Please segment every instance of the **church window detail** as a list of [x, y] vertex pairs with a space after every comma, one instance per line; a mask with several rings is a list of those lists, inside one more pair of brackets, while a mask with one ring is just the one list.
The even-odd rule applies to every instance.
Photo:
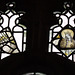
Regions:
[[49, 43], [48, 52], [56, 52], [57, 54], [67, 58], [71, 60], [75, 61], [75, 14], [71, 9], [73, 5], [73, 4], [69, 2], [65, 2], [64, 5], [64, 7], [65, 11], [63, 12], [54, 12], [54, 13], [59, 21], [59, 23], [50, 27], [49, 34]]
[[24, 52], [26, 49], [26, 39], [27, 27], [26, 26], [19, 23], [19, 21], [22, 17], [20, 16], [22, 16], [26, 13], [22, 11], [17, 12], [12, 9], [15, 7], [15, 2], [11, 2], [6, 4], [7, 7], [7, 11], [4, 12], [0, 11], [0, 47], [1, 59], [6, 58], [4, 57], [10, 56], [10, 55], [15, 53]]

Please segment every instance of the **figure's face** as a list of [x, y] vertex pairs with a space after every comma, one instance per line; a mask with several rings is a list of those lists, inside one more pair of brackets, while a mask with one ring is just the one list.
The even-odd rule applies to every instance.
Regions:
[[68, 33], [65, 34], [65, 38], [67, 41], [71, 41], [71, 35]]

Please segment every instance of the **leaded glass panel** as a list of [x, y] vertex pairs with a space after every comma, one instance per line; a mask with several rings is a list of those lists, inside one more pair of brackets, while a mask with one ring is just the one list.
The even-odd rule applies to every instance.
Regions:
[[26, 26], [19, 23], [19, 21], [21, 17], [22, 16], [23, 16], [25, 12], [21, 11], [17, 12], [12, 9], [15, 7], [15, 2], [10, 2], [6, 4], [7, 8], [8, 8], [7, 11], [3, 12], [0, 12], [0, 47], [1, 59], [2, 59], [14, 53], [24, 52], [26, 49], [26, 41], [27, 27]]
[[64, 5], [65, 11], [63, 12], [54, 12], [54, 13], [59, 20], [59, 23], [50, 27], [49, 34], [49, 45], [48, 52], [56, 52], [57, 54], [67, 58], [71, 60], [75, 61], [75, 54], [74, 56], [75, 50], [75, 24], [74, 19], [75, 21], [75, 16], [73, 12], [72, 11], [71, 9], [70, 11], [71, 5], [69, 2], [65, 2]]

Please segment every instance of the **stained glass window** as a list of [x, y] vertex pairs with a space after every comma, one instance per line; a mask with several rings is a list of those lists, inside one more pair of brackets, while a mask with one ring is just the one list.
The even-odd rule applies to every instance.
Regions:
[[3, 12], [1, 10], [0, 15], [0, 47], [1, 59], [2, 59], [14, 53], [24, 52], [26, 49], [26, 41], [27, 27], [26, 26], [19, 23], [19, 21], [21, 17], [22, 16], [23, 16], [25, 12], [21, 11], [17, 12], [12, 9], [15, 7], [15, 2], [11, 2], [6, 4], [7, 8], [7, 11]]
[[67, 2], [66, 3], [65, 1], [64, 6], [65, 11], [63, 12], [54, 12], [54, 13], [59, 21], [59, 23], [50, 27], [49, 34], [49, 45], [48, 52], [53, 52], [57, 53], [57, 54], [67, 58], [71, 60], [75, 61], [75, 13], [73, 13], [73, 11], [71, 9], [73, 5], [73, 3]]

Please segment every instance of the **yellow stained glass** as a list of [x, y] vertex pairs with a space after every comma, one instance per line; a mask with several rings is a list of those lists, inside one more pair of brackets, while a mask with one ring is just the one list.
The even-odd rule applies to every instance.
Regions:
[[59, 36], [58, 34], [56, 38], [60, 38], [60, 34]]
[[14, 39], [13, 41], [10, 42], [12, 43], [16, 44], [15, 43]]

